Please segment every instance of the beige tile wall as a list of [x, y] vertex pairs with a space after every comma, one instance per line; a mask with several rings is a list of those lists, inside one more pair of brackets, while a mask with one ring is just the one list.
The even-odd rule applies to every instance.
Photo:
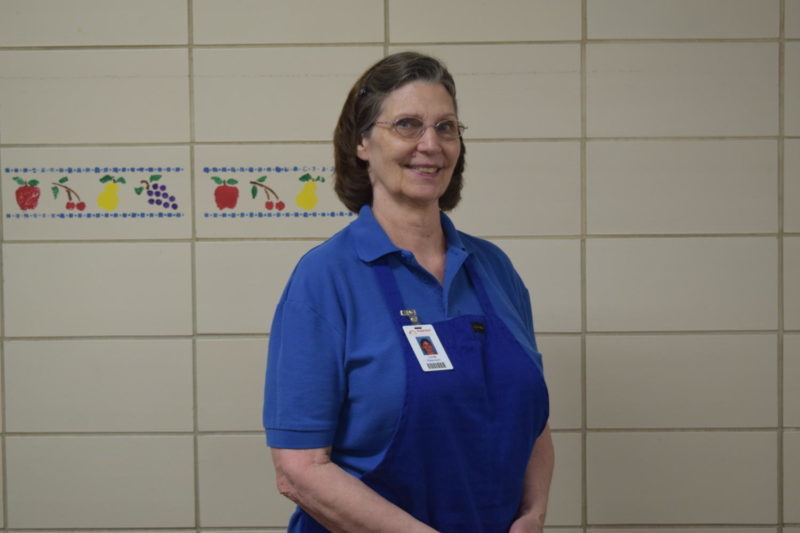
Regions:
[[[298, 256], [353, 220], [333, 194], [330, 136], [342, 101], [358, 73], [387, 52], [414, 48], [444, 58], [456, 78], [468, 149], [465, 199], [452, 215], [461, 229], [491, 239], [507, 251], [529, 287], [549, 384], [557, 462], [546, 532], [800, 533], [800, 191], [800, 0], [272, 0], [1, 0], [0, 5], [0, 264], [0, 373], [0, 531], [283, 531], [293, 505], [277, 494], [261, 427], [264, 355], [274, 305]], [[40, 189], [36, 207], [23, 210], [16, 197], [21, 187]]]

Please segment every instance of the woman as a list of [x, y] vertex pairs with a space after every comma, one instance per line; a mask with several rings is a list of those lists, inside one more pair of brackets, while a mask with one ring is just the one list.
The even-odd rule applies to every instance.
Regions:
[[[547, 422], [548, 400], [535, 341], [528, 292], [506, 256], [493, 244], [458, 232], [443, 211], [454, 209], [460, 198], [464, 164], [463, 125], [458, 121], [454, 81], [443, 65], [433, 58], [409, 52], [388, 56], [367, 70], [351, 89], [337, 124], [334, 139], [337, 195], [359, 218], [300, 260], [279, 302], [271, 332], [265, 394], [264, 422], [281, 492], [299, 505], [288, 527], [291, 532], [323, 531], [384, 532], [542, 532], [553, 462], [552, 442]], [[431, 338], [440, 348], [438, 355], [423, 356], [417, 335]]]

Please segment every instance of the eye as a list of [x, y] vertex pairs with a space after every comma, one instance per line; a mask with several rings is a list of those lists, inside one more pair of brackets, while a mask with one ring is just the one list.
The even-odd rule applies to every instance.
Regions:
[[435, 125], [435, 128], [438, 134], [452, 136], [457, 135], [458, 129], [458, 125], [455, 121], [451, 120], [442, 120]]

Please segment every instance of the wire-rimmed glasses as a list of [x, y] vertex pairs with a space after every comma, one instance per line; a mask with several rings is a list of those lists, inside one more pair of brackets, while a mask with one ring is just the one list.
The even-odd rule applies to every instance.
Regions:
[[400, 136], [409, 139], [420, 139], [428, 127], [432, 127], [439, 138], [446, 141], [452, 141], [460, 138], [467, 126], [454, 119], [444, 119], [432, 124], [425, 124], [421, 119], [413, 117], [408, 117], [390, 121], [376, 121], [374, 124], [388, 127]]

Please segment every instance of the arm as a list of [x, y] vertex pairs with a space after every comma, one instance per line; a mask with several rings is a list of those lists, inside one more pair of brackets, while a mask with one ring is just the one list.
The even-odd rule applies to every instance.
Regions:
[[377, 532], [430, 533], [435, 531], [385, 499], [355, 477], [344, 471], [330, 460], [330, 448], [300, 449], [271, 448], [272, 456], [276, 472], [278, 491], [299, 505], [320, 523], [332, 532]]
[[525, 474], [525, 486], [517, 520], [511, 526], [509, 533], [539, 533], [543, 531], [555, 456], [550, 428], [548, 424], [536, 441]]

